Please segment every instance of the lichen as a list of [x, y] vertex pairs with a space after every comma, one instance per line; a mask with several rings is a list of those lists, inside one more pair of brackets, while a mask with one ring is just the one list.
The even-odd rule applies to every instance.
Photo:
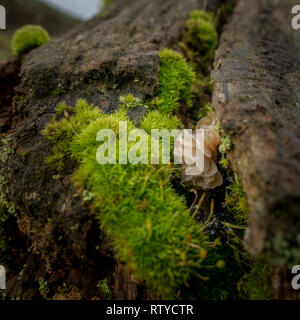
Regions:
[[11, 48], [13, 54], [17, 56], [21, 56], [27, 53], [31, 50], [40, 46], [50, 41], [51, 38], [47, 31], [42, 27], [37, 25], [25, 25], [17, 30], [14, 35], [12, 39]]

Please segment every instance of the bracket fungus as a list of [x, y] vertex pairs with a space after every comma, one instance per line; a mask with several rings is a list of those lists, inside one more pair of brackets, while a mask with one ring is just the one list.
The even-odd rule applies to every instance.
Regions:
[[[217, 147], [221, 144], [221, 139], [216, 129], [216, 123], [215, 114], [212, 113], [199, 121], [196, 127], [196, 131], [201, 132], [201, 134], [189, 134], [185, 129], [181, 132], [176, 142], [174, 153], [176, 157], [180, 158], [182, 163], [182, 179], [183, 183], [192, 188], [206, 190], [215, 188], [223, 184], [223, 178], [216, 164], [217, 160]], [[203, 141], [199, 141], [203, 138]]]

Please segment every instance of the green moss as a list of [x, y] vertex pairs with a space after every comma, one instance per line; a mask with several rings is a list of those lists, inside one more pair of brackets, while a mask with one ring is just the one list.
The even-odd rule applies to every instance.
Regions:
[[169, 130], [178, 129], [183, 129], [183, 126], [180, 120], [175, 116], [165, 115], [160, 113], [160, 112], [156, 110], [154, 111], [150, 111], [141, 121], [141, 128], [150, 133], [152, 129], [165, 129]]
[[224, 169], [227, 169], [229, 166], [229, 160], [226, 158], [222, 158], [222, 159], [218, 161], [219, 165]]
[[226, 136], [222, 137], [220, 146], [219, 147], [219, 151], [222, 153], [226, 153], [230, 151], [232, 146], [232, 144], [231, 140], [229, 136]]
[[82, 128], [89, 124], [92, 121], [99, 118], [101, 114], [101, 110], [89, 105], [85, 100], [79, 100], [76, 105], [74, 110], [75, 112], [74, 116], [70, 117], [68, 113], [66, 115], [65, 111], [73, 109], [62, 104], [57, 107], [57, 113], [65, 112], [65, 118], [58, 122], [55, 116], [52, 120], [43, 133], [53, 144], [54, 146], [52, 154], [47, 158], [47, 162], [50, 166], [52, 168], [58, 172], [62, 172], [65, 168], [65, 160], [69, 157], [73, 157], [68, 147], [71, 141], [74, 134], [76, 135], [80, 130]]
[[220, 8], [221, 13], [224, 14], [229, 15], [227, 14], [231, 15], [233, 14], [235, 7], [233, 4], [222, 4]]
[[48, 282], [45, 280], [41, 278], [39, 280], [39, 290], [41, 297], [45, 300], [47, 300], [48, 296], [50, 290], [49, 289]]
[[235, 181], [227, 188], [227, 192], [225, 198], [225, 204], [227, 208], [233, 214], [236, 221], [242, 224], [243, 224], [247, 223], [249, 211], [249, 208], [247, 203], [247, 199], [242, 187], [242, 184], [235, 179]]
[[200, 109], [199, 116], [200, 119], [209, 115], [211, 113], [215, 111], [213, 109], [210, 102], [209, 102], [207, 103]]
[[74, 108], [67, 105], [63, 103], [59, 104], [56, 108], [56, 112], [59, 114], [65, 114], [73, 111], [74, 109]]
[[189, 20], [187, 21], [186, 30], [184, 34], [184, 41], [189, 47], [200, 50], [199, 52], [205, 61], [209, 61], [213, 59], [215, 50], [217, 46], [218, 40], [218, 35], [212, 14], [200, 10], [196, 10], [191, 12]]
[[109, 6], [114, 2], [116, 1], [114, 0], [104, 0], [102, 5], [101, 8], [100, 12], [97, 15], [97, 17], [101, 17], [109, 13], [110, 11], [110, 10]]
[[57, 89], [53, 90], [52, 93], [54, 96], [59, 96], [65, 93], [65, 90], [62, 84], [59, 83], [57, 87]]
[[128, 110], [132, 108], [138, 107], [138, 106], [142, 105], [142, 103], [140, 99], [131, 94], [129, 94], [125, 96], [121, 96], [120, 99], [119, 97], [120, 103], [121, 108], [127, 111]]
[[113, 298], [113, 294], [110, 288], [109, 289], [108, 280], [107, 279], [101, 280], [100, 280], [97, 285], [97, 288], [101, 291], [99, 292], [105, 296], [107, 300], [112, 300]]
[[26, 25], [16, 31], [13, 37], [11, 45], [12, 54], [19, 56], [23, 55], [27, 53], [31, 50], [40, 46], [50, 41], [51, 39], [48, 33], [45, 29], [40, 26], [36, 25]]
[[253, 300], [269, 300], [274, 299], [274, 295], [272, 291], [272, 281], [271, 277], [273, 270], [270, 265], [269, 260], [265, 255], [261, 255], [261, 256], [254, 258], [252, 262], [252, 266], [251, 271], [242, 278], [239, 284], [239, 290], [242, 298]]
[[[112, 129], [116, 134], [118, 140], [119, 121], [128, 121], [128, 131], [136, 127], [126, 118], [126, 113], [122, 110], [112, 115], [103, 115], [96, 108], [80, 102], [85, 105], [84, 109], [76, 107], [75, 112], [67, 122], [73, 124], [73, 130], [69, 130], [65, 119], [50, 123], [45, 133], [51, 141], [57, 141], [61, 135], [67, 133], [64, 145], [68, 157], [75, 157], [79, 163], [79, 168], [74, 175], [74, 183], [81, 194], [85, 189], [92, 194], [91, 203], [91, 210], [101, 223], [101, 227], [111, 238], [117, 253], [117, 257], [127, 265], [127, 269], [133, 273], [136, 278], [144, 280], [148, 286], [154, 288], [165, 297], [169, 297], [177, 288], [186, 284], [194, 276], [201, 278], [201, 270], [206, 267], [202, 251], [207, 249], [210, 245], [202, 230], [202, 226], [196, 223], [191, 216], [183, 198], [177, 195], [170, 184], [170, 179], [172, 172], [168, 165], [101, 165], [97, 163], [95, 155], [100, 144], [95, 138], [100, 129]], [[94, 119], [90, 121], [76, 121], [78, 128], [74, 123], [73, 119], [81, 119], [88, 108]], [[128, 149], [133, 145], [129, 142]]]
[[116, 0], [104, 0], [104, 6], [107, 6], [114, 2]]
[[180, 102], [184, 102], [187, 106], [191, 106], [191, 86], [195, 79], [195, 74], [192, 69], [187, 63], [181, 54], [169, 49], [165, 49], [160, 52], [160, 59], [159, 82], [159, 96], [156, 102], [157, 107], [159, 111], [165, 114], [170, 114], [175, 111], [177, 111]]

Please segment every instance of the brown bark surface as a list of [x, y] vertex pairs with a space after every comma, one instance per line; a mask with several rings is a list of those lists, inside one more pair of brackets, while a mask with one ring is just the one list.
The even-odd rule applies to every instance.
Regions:
[[213, 104], [225, 134], [229, 135], [234, 145], [229, 157], [234, 169], [238, 174], [243, 184], [251, 210], [247, 242], [251, 250], [256, 253], [264, 250], [271, 251], [273, 260], [280, 265], [291, 265], [299, 263], [299, 255], [300, 181], [300, 97], [299, 93], [300, 83], [300, 43], [291, 26], [291, 8], [298, 1], [286, 0], [273, 1], [247, 0], [240, 0], [232, 20], [227, 26], [221, 38], [215, 61], [215, 70], [212, 77], [214, 85]]
[[[41, 278], [47, 280], [50, 287], [54, 288], [64, 281], [70, 287], [74, 286], [81, 289], [81, 298], [91, 299], [99, 296], [98, 281], [106, 277], [114, 289], [114, 297], [123, 299], [150, 298], [154, 296], [128, 275], [125, 272], [123, 266], [115, 262], [109, 241], [99, 229], [98, 222], [94, 219], [78, 197], [73, 197], [76, 193], [71, 180], [76, 164], [70, 162], [67, 175], [63, 179], [55, 180], [51, 170], [45, 160], [53, 148], [41, 132], [54, 115], [57, 104], [62, 101], [73, 106], [79, 98], [84, 98], [108, 113], [118, 109], [120, 95], [132, 93], [143, 100], [153, 97], [157, 91], [159, 60], [159, 50], [172, 45], [180, 38], [190, 12], [194, 9], [202, 9], [205, 2], [194, 0], [116, 0], [106, 13], [88, 22], [79, 25], [61, 38], [57, 38], [38, 49], [31, 51], [24, 59], [20, 73], [22, 89], [25, 93], [26, 102], [18, 105], [19, 122], [12, 134], [13, 153], [6, 164], [5, 172], [7, 196], [15, 205], [19, 213], [18, 219], [20, 228], [26, 234], [30, 248], [23, 259], [14, 265], [27, 266], [21, 271], [25, 275], [32, 275], [19, 278], [18, 274], [21, 270], [14, 270], [15, 276], [9, 276], [7, 287], [8, 296], [25, 296], [32, 299], [37, 293], [31, 288]], [[207, 1], [208, 9], [216, 7], [217, 1]], [[112, 281], [114, 270], [116, 282]]]

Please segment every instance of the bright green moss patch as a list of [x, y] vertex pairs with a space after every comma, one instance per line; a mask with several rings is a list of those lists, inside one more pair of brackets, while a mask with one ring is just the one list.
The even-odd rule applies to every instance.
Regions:
[[213, 19], [213, 15], [204, 11], [196, 10], [191, 12], [189, 20], [187, 21], [186, 30], [184, 34], [184, 41], [186, 44], [188, 46], [199, 52], [205, 61], [209, 61], [213, 59], [215, 50], [217, 46], [218, 40], [218, 35], [215, 24]]
[[16, 31], [13, 37], [11, 45], [12, 54], [19, 56], [23, 55], [27, 53], [31, 50], [40, 46], [50, 41], [51, 37], [45, 29], [40, 26], [36, 25], [26, 25]]
[[159, 88], [160, 88], [159, 96], [156, 102], [157, 107], [159, 111], [165, 114], [170, 114], [178, 109], [180, 100], [188, 105], [186, 106], [191, 106], [191, 86], [195, 79], [195, 74], [182, 55], [179, 53], [169, 49], [165, 49], [160, 52]]
[[[69, 158], [75, 158], [80, 165], [74, 176], [74, 183], [81, 194], [88, 193], [92, 195], [89, 199], [91, 210], [101, 223], [101, 227], [109, 235], [112, 240], [119, 259], [126, 263], [128, 270], [132, 272], [137, 279], [145, 280], [148, 286], [154, 288], [164, 297], [170, 297], [178, 287], [185, 286], [193, 276], [202, 279], [201, 271], [204, 266], [206, 256], [202, 255], [211, 246], [203, 232], [201, 225], [197, 224], [191, 216], [183, 198], [176, 194], [170, 183], [170, 179], [172, 172], [168, 165], [109, 165], [100, 165], [96, 160], [96, 153], [102, 142], [95, 141], [98, 131], [102, 129], [111, 129], [116, 133], [118, 147], [119, 143], [119, 121], [127, 121], [129, 130], [134, 129], [135, 125], [127, 119], [125, 110], [121, 110], [112, 115], [104, 115], [96, 108], [81, 100], [76, 105], [74, 114], [59, 121], [52, 121], [43, 133], [54, 143], [54, 149]], [[151, 116], [156, 122], [153, 126], [162, 125], [163, 118], [155, 113], [148, 113], [148, 120], [143, 123], [149, 126]], [[173, 127], [181, 124], [177, 119], [171, 118]], [[128, 143], [128, 149], [132, 147], [133, 143]]]
[[59, 114], [65, 114], [73, 111], [74, 109], [74, 108], [67, 105], [63, 103], [59, 104], [56, 108], [56, 112]]
[[143, 103], [142, 102], [137, 96], [136, 98], [133, 94], [129, 94], [125, 96], [122, 96], [119, 98], [121, 110], [122, 109], [126, 111], [127, 111], [130, 109], [135, 108], [139, 106], [143, 106], [146, 108], [148, 108], [148, 106]]
[[51, 168], [58, 172], [62, 172], [65, 168], [66, 159], [73, 156], [72, 155], [68, 147], [70, 144], [74, 135], [78, 134], [78, 132], [92, 121], [99, 118], [101, 114], [101, 110], [89, 105], [85, 100], [79, 100], [76, 105], [74, 115], [71, 117], [68, 112], [73, 109], [63, 104], [58, 105], [57, 110], [58, 113], [64, 113], [64, 118], [58, 122], [55, 116], [42, 133], [52, 142], [54, 146], [52, 154], [46, 159]]
[[229, 166], [229, 160], [227, 158], [223, 158], [219, 160], [218, 163], [223, 169], [227, 169]]
[[178, 129], [183, 129], [183, 126], [180, 120], [175, 116], [165, 115], [160, 113], [160, 112], [156, 110], [154, 111], [150, 111], [141, 121], [141, 128], [150, 133], [152, 129], [165, 129], [169, 130]]
[[230, 151], [232, 146], [232, 144], [231, 140], [229, 136], [225, 136], [223, 137], [222, 137], [221, 141], [221, 145], [219, 147], [219, 151], [222, 153], [226, 153]]

